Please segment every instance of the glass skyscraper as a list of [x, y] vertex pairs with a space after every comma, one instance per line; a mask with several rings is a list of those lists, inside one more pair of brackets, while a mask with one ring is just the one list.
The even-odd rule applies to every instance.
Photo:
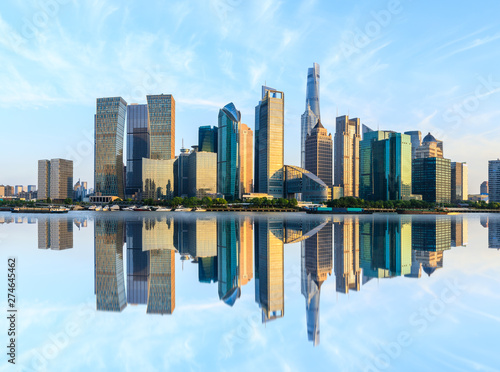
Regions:
[[239, 140], [239, 129], [241, 118], [241, 114], [236, 108], [233, 103], [229, 103], [219, 111], [218, 124], [218, 141], [217, 164], [217, 192], [223, 195], [226, 200], [234, 200], [239, 198], [239, 148], [238, 144]]
[[490, 160], [488, 164], [488, 185], [489, 201], [490, 203], [495, 202], [500, 202], [500, 159], [496, 160]]
[[218, 147], [218, 129], [216, 126], [212, 127], [208, 126], [200, 126], [198, 133], [198, 151], [207, 152], [212, 152], [217, 153]]
[[336, 117], [336, 131], [334, 139], [335, 143], [334, 172], [334, 185], [343, 188], [343, 196], [359, 197], [359, 144], [361, 137], [360, 119], [357, 118], [351, 119], [347, 116]]
[[109, 196], [117, 196], [124, 199], [124, 185], [123, 178], [124, 174], [123, 163], [123, 151], [125, 120], [127, 103], [122, 97], [113, 97], [109, 98], [97, 98], [95, 121], [95, 138], [94, 191], [96, 195]]
[[189, 169], [188, 176], [188, 196], [193, 197], [202, 198], [206, 196], [213, 197], [217, 194], [217, 154], [212, 152], [207, 152], [193, 151], [188, 158]]
[[429, 202], [440, 203], [450, 203], [451, 199], [451, 165], [450, 160], [440, 157], [433, 157], [431, 158], [417, 158], [412, 160], [412, 184], [413, 194], [417, 194], [422, 195], [422, 200]]
[[280, 92], [268, 87], [262, 86], [262, 99], [256, 107], [255, 122], [255, 141], [254, 186], [255, 192], [268, 194], [276, 198], [281, 198], [284, 194], [284, 93]]
[[175, 194], [175, 165], [176, 159], [164, 160], [144, 159], [142, 161], [142, 199], [150, 199], [159, 200], [166, 199], [168, 200], [173, 198]]
[[127, 155], [126, 178], [126, 186], [125, 193], [127, 197], [131, 197], [142, 190], [142, 158], [149, 158], [149, 139], [148, 108], [146, 104], [139, 105], [137, 104], [127, 105]]
[[147, 101], [150, 137], [150, 154], [149, 158], [154, 159], [168, 160], [175, 158], [175, 101], [172, 95], [168, 94], [169, 95], [160, 94], [162, 95], [147, 95]]
[[304, 114], [301, 117], [301, 167], [306, 169], [306, 140], [308, 135], [310, 135], [312, 130], [320, 119], [319, 90], [320, 68], [318, 63], [314, 63], [312, 68], [308, 69], [306, 93], [306, 105]]

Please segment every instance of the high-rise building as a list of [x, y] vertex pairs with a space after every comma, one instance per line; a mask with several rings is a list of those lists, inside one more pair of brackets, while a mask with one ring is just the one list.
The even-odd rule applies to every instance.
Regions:
[[217, 194], [217, 154], [213, 152], [194, 151], [189, 154], [188, 161], [189, 172], [188, 173], [188, 196], [193, 197], [202, 198], [206, 196], [213, 197]]
[[50, 160], [38, 160], [38, 191], [37, 200], [47, 200], [50, 196]]
[[336, 131], [334, 141], [335, 141], [334, 180], [335, 186], [343, 187], [343, 194], [345, 197], [350, 196], [359, 197], [359, 145], [361, 137], [360, 124], [360, 119], [356, 118], [350, 120], [348, 116], [342, 116], [336, 118]]
[[149, 268], [149, 250], [143, 250], [142, 238], [143, 224], [142, 218], [137, 220], [126, 220], [127, 266], [127, 302], [131, 304], [147, 304]]
[[239, 190], [240, 183], [239, 176], [239, 130], [241, 119], [241, 114], [231, 102], [219, 111], [218, 122], [218, 141], [217, 164], [217, 192], [223, 195], [226, 200], [233, 200], [238, 199], [240, 195]]
[[305, 156], [305, 169], [311, 172], [320, 178], [328, 187], [330, 193], [333, 186], [333, 168], [332, 164], [333, 158], [333, 144], [332, 135], [327, 133], [327, 131], [319, 119], [318, 122], [307, 137], [305, 145], [306, 145]]
[[423, 138], [421, 146], [417, 147], [415, 153], [415, 158], [431, 158], [435, 157], [439, 158], [443, 158], [443, 142], [437, 139], [429, 133]]
[[398, 133], [390, 133], [387, 139], [372, 142], [372, 162], [373, 182], [372, 186], [373, 190], [373, 194], [369, 198], [376, 200], [400, 200], [410, 198], [412, 193], [412, 168], [411, 151], [412, 147], [409, 135]]
[[189, 149], [181, 148], [180, 153], [175, 162], [175, 173], [177, 181], [175, 195], [182, 197], [188, 197], [189, 191], [189, 157], [190, 153]]
[[198, 151], [205, 152], [212, 152], [217, 153], [218, 147], [218, 129], [216, 126], [212, 127], [208, 126], [200, 126], [198, 134]]
[[497, 218], [493, 217], [489, 219], [488, 232], [488, 247], [492, 249], [496, 249], [499, 250], [500, 248], [500, 222]]
[[418, 157], [412, 161], [412, 188], [413, 194], [422, 195], [422, 200], [435, 203], [450, 203], [451, 199], [451, 160], [438, 157], [424, 158], [418, 158]]
[[314, 63], [312, 68], [308, 69], [306, 93], [306, 102], [305, 111], [301, 118], [301, 167], [306, 169], [306, 144], [307, 136], [310, 135], [312, 130], [320, 119], [319, 89], [320, 69], [319, 64]]
[[375, 131], [371, 130], [364, 131], [363, 138], [360, 142], [359, 148], [360, 156], [360, 179], [359, 194], [360, 198], [367, 200], [373, 200], [375, 197], [375, 180], [374, 169], [373, 146], [374, 141], [380, 141], [388, 139], [392, 131]]
[[97, 98], [95, 121], [95, 139], [94, 190], [96, 195], [107, 196], [117, 196], [124, 199], [124, 183], [123, 177], [124, 171], [123, 156], [123, 152], [125, 121], [127, 102], [121, 97], [113, 97], [109, 98]]
[[62, 201], [68, 198], [74, 198], [73, 187], [73, 160], [57, 159], [52, 159], [50, 160], [38, 160], [38, 181], [39, 189], [37, 198], [43, 200], [50, 198], [53, 200]]
[[125, 194], [129, 197], [137, 196], [142, 189], [142, 158], [149, 158], [149, 142], [148, 107], [146, 104], [132, 104], [127, 107], [127, 155], [126, 178], [126, 185]]
[[500, 202], [500, 159], [496, 160], [490, 160], [488, 166], [488, 189], [489, 201], [490, 203], [495, 202]]
[[487, 195], [489, 191], [488, 188], [488, 181], [485, 181], [481, 183], [480, 188], [480, 194]]
[[253, 131], [245, 124], [241, 123], [239, 130], [239, 138], [238, 142], [239, 146], [239, 179], [240, 183], [239, 192], [240, 193], [239, 197], [241, 200], [242, 194], [253, 193]]
[[238, 273], [240, 286], [246, 285], [253, 277], [253, 221], [251, 217], [246, 216], [240, 219], [239, 236], [239, 268]]
[[417, 148], [421, 146], [422, 142], [421, 132], [419, 131], [408, 131], [403, 133], [411, 137], [412, 151], [412, 159], [416, 158], [416, 152]]
[[154, 159], [168, 160], [175, 158], [175, 101], [172, 95], [168, 94], [166, 95], [163, 94], [159, 95], [148, 95], [147, 100], [148, 118], [150, 138], [149, 149], [149, 158]]
[[451, 202], [456, 203], [461, 201], [468, 200], [468, 167], [466, 163], [455, 162], [451, 162]]
[[176, 192], [175, 185], [175, 165], [176, 159], [164, 160], [158, 160], [143, 158], [142, 161], [142, 174], [141, 178], [142, 188], [142, 199], [148, 199], [161, 200], [165, 199], [168, 200], [173, 198]]
[[149, 314], [172, 314], [175, 308], [175, 251], [170, 247], [161, 249], [156, 249], [149, 251], [149, 268], [148, 287], [147, 308], [146, 312]]
[[254, 184], [255, 192], [268, 194], [276, 198], [282, 198], [284, 193], [284, 93], [264, 86], [262, 88], [262, 99], [256, 107], [255, 122], [255, 145]]
[[37, 191], [37, 186], [35, 185], [28, 185], [27, 188], [27, 192], [33, 192]]

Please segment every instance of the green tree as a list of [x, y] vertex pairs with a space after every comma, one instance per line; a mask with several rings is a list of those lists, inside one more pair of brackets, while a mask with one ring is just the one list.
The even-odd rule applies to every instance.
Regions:
[[64, 204], [72, 204], [72, 199], [71, 198], [67, 198], [64, 200]]
[[183, 203], [183, 199], [180, 197], [174, 197], [171, 202], [171, 205], [175, 207], [176, 207], [182, 204]]
[[201, 202], [201, 203], [203, 206], [208, 207], [212, 206], [213, 202], [212, 198], [208, 196], [204, 196]]

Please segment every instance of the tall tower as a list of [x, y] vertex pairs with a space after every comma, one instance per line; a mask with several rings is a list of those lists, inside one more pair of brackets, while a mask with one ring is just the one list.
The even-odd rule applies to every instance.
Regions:
[[333, 142], [331, 134], [327, 134], [327, 131], [321, 123], [319, 120], [311, 132], [307, 137], [306, 144], [305, 169], [311, 172], [320, 178], [328, 187], [329, 193], [331, 192], [332, 184], [333, 181], [332, 176]]
[[142, 189], [142, 158], [149, 158], [149, 145], [150, 137], [148, 119], [148, 108], [146, 104], [132, 104], [127, 107], [127, 156], [126, 179], [126, 184], [125, 195], [132, 196]]
[[241, 119], [241, 115], [232, 102], [225, 106], [219, 111], [218, 124], [218, 141], [217, 164], [217, 192], [222, 194], [226, 199], [231, 200], [237, 199], [239, 196], [239, 148], [238, 144], [239, 140], [239, 128]]
[[306, 93], [306, 102], [305, 111], [301, 118], [301, 167], [305, 168], [306, 159], [305, 161], [306, 143], [307, 135], [309, 135], [320, 118], [319, 91], [319, 87], [320, 71], [319, 64], [314, 63], [312, 68], [308, 69]]
[[175, 101], [172, 95], [168, 94], [166, 95], [162, 94], [160, 95], [147, 95], [148, 118], [150, 134], [150, 154], [149, 158], [154, 159], [167, 160], [175, 158]]
[[254, 192], [253, 191], [253, 131], [245, 124], [241, 123], [239, 131], [239, 166], [240, 174], [239, 178], [240, 182], [240, 186], [239, 190], [241, 199], [243, 194]]
[[255, 191], [261, 193], [266, 193], [276, 198], [281, 198], [284, 194], [284, 93], [264, 86], [262, 88], [262, 99], [256, 107], [255, 146]]
[[123, 168], [123, 151], [125, 119], [127, 103], [122, 97], [113, 97], [109, 98], [97, 98], [95, 121], [95, 137], [94, 190], [96, 194], [99, 193], [103, 196], [117, 196], [124, 199]]
[[359, 197], [359, 145], [361, 137], [360, 126], [360, 119], [357, 118], [351, 119], [346, 115], [336, 118], [335, 149], [334, 172], [334, 182], [335, 186], [343, 187], [343, 196]]
[[500, 202], [500, 159], [496, 160], [490, 160], [488, 164], [488, 181], [489, 201], [490, 203], [495, 202]]

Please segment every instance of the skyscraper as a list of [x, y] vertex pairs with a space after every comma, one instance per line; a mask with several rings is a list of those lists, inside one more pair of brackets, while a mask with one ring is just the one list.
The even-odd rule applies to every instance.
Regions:
[[72, 220], [68, 219], [48, 217], [46, 218], [40, 218], [38, 221], [38, 249], [44, 249], [61, 250], [73, 248], [73, 225]]
[[148, 95], [147, 100], [148, 116], [150, 136], [150, 143], [149, 147], [150, 151], [150, 159], [156, 159], [167, 160], [175, 158], [175, 101], [172, 95], [168, 94], [166, 95], [162, 94], [160, 95]]
[[400, 200], [409, 198], [412, 193], [412, 172], [411, 151], [412, 147], [409, 135], [398, 133], [390, 133], [387, 139], [371, 142], [372, 148], [373, 195], [368, 196], [374, 200]]
[[152, 199], [156, 200], [171, 199], [174, 197], [176, 191], [175, 184], [175, 159], [165, 160], [142, 158], [142, 173], [141, 178], [142, 190], [141, 194], [143, 199]]
[[127, 257], [127, 302], [131, 304], [147, 304], [147, 303], [149, 268], [149, 251], [144, 251], [142, 240], [143, 222], [142, 218], [137, 220], [126, 220], [126, 235]]
[[207, 152], [217, 152], [218, 146], [218, 135], [217, 133], [218, 129], [216, 126], [212, 127], [208, 126], [200, 126], [198, 133], [198, 151]]
[[359, 233], [359, 221], [357, 217], [347, 217], [340, 221], [334, 223], [334, 248], [335, 256], [334, 260], [335, 264], [336, 288], [337, 292], [348, 293], [350, 289], [359, 291], [362, 279], [361, 274], [359, 248], [360, 250]]
[[480, 188], [480, 194], [488, 194], [489, 190], [488, 189], [488, 181], [485, 181], [481, 183]]
[[112, 97], [110, 98], [98, 98], [97, 103], [95, 119], [95, 145], [94, 190], [97, 195], [108, 196], [117, 196], [124, 199], [123, 167], [123, 149], [125, 120], [127, 103], [122, 97]]
[[333, 169], [332, 165], [333, 155], [333, 142], [331, 134], [327, 134], [327, 131], [319, 119], [318, 122], [307, 137], [305, 144], [306, 145], [305, 158], [305, 169], [311, 172], [317, 176], [328, 186], [330, 197], [331, 199], [331, 189], [333, 185], [333, 179], [332, 175]]
[[213, 197], [217, 194], [217, 154], [213, 152], [208, 152], [192, 151], [188, 158], [189, 169], [188, 176], [188, 196], [193, 197], [202, 198], [206, 196]]
[[149, 251], [149, 266], [148, 289], [147, 308], [146, 312], [149, 314], [172, 314], [175, 308], [175, 251], [170, 247], [160, 249], [156, 249]]
[[231, 102], [219, 111], [218, 124], [218, 141], [217, 164], [217, 192], [222, 194], [226, 200], [234, 200], [239, 198], [239, 188], [240, 184], [239, 175], [239, 128], [241, 120], [241, 114]]
[[146, 104], [139, 105], [137, 104], [132, 104], [127, 107], [127, 155], [126, 178], [126, 186], [125, 193], [127, 197], [131, 197], [140, 192], [142, 188], [142, 158], [149, 158], [149, 141], [148, 108]]
[[39, 160], [38, 165], [38, 183], [39, 185], [38, 198], [43, 200], [49, 198], [53, 200], [62, 201], [68, 198], [74, 198], [73, 187], [73, 160], [57, 159], [52, 159], [50, 160]]
[[468, 167], [466, 163], [452, 162], [451, 165], [451, 202], [454, 203], [466, 200], [468, 200]]
[[387, 139], [392, 132], [390, 131], [374, 131], [364, 126], [367, 130], [363, 133], [363, 138], [360, 142], [360, 179], [359, 194], [360, 198], [367, 200], [373, 200], [375, 197], [375, 180], [373, 168], [374, 167], [373, 148], [373, 142]]
[[495, 202], [500, 202], [500, 159], [496, 160], [490, 160], [488, 164], [488, 189], [489, 201], [490, 203]]
[[350, 196], [359, 197], [359, 145], [361, 137], [360, 126], [360, 119], [357, 118], [351, 119], [346, 115], [336, 118], [335, 149], [334, 172], [334, 182], [335, 186], [343, 187], [343, 196]]
[[217, 243], [218, 277], [218, 288], [219, 298], [229, 306], [233, 306], [236, 300], [240, 297], [241, 293], [238, 271], [239, 261], [239, 221], [232, 219], [222, 218], [217, 221]]
[[403, 133], [411, 137], [412, 150], [412, 154], [411, 152], [412, 159], [416, 158], [416, 152], [417, 148], [421, 146], [422, 142], [421, 133], [420, 131], [408, 131]]
[[435, 203], [450, 203], [451, 199], [451, 164], [449, 159], [445, 159], [441, 157], [436, 157], [418, 158], [418, 157], [412, 161], [412, 188], [413, 194], [422, 195], [422, 200]]
[[254, 180], [255, 192], [262, 193], [266, 193], [276, 198], [283, 197], [284, 191], [284, 93], [264, 86], [262, 88], [262, 99], [256, 107], [255, 124], [255, 161]]
[[305, 165], [306, 163], [306, 143], [307, 137], [320, 119], [319, 90], [320, 69], [318, 63], [314, 63], [312, 68], [308, 69], [306, 93], [306, 102], [305, 111], [301, 118], [301, 167], [307, 169]]
[[241, 123], [239, 130], [239, 141], [238, 139], [239, 147], [239, 176], [240, 184], [239, 191], [240, 193], [239, 198], [241, 198], [243, 194], [252, 193], [253, 191], [253, 131], [245, 124]]

